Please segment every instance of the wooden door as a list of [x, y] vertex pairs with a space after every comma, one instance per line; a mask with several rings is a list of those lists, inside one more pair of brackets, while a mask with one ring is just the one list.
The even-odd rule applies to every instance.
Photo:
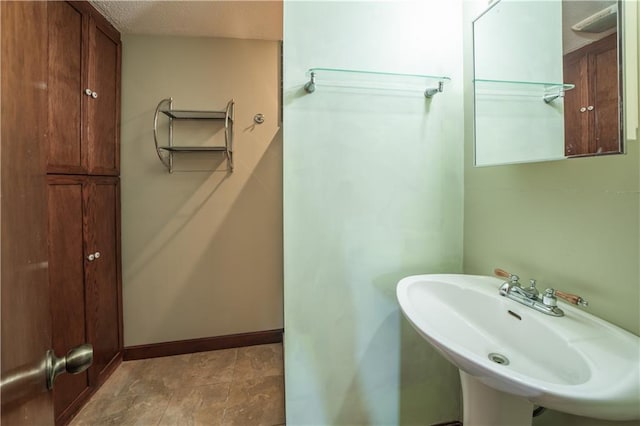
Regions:
[[120, 61], [120, 46], [119, 35], [111, 27], [99, 20], [92, 18], [90, 22], [89, 38], [90, 42], [89, 57], [89, 87], [95, 93], [88, 101], [87, 117], [88, 135], [87, 144], [89, 159], [89, 173], [95, 175], [119, 175], [119, 149]]
[[[84, 275], [85, 251], [83, 241], [83, 185], [86, 179], [79, 176], [59, 176], [48, 177], [49, 243], [49, 286], [52, 299], [65, 302], [52, 304], [51, 313], [53, 350], [58, 354], [64, 354], [71, 348], [87, 342], [85, 323], [85, 279]], [[89, 392], [88, 371], [75, 375], [63, 375], [58, 378], [54, 390], [54, 410], [57, 423], [64, 423], [77, 409]]]
[[53, 425], [53, 407], [51, 393], [46, 391], [45, 378], [42, 363], [51, 344], [51, 335], [48, 285], [47, 254], [46, 178], [45, 174], [47, 121], [47, 43], [47, 2], [15, 2], [1, 1], [0, 6], [1, 72], [1, 86], [2, 100], [0, 109], [1, 171], [0, 200], [1, 244], [1, 389], [1, 421], [2, 426], [19, 425]]
[[49, 66], [48, 86], [49, 90], [49, 140], [48, 173], [82, 174], [87, 172], [88, 153], [83, 142], [86, 136], [82, 121], [87, 100], [85, 92], [87, 85], [86, 75], [88, 46], [85, 40], [89, 22], [88, 17], [75, 5], [61, 0], [48, 4]]
[[93, 177], [88, 180], [84, 195], [85, 215], [85, 255], [93, 253], [93, 259], [85, 262], [87, 321], [87, 329], [89, 341], [94, 347], [94, 361], [90, 375], [93, 382], [102, 383], [119, 361], [122, 343], [121, 330], [121, 297], [119, 281], [119, 213], [119, 178]]

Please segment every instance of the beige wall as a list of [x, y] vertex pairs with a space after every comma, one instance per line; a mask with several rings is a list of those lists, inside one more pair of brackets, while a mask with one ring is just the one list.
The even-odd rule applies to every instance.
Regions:
[[[122, 228], [124, 332], [126, 346], [282, 328], [283, 323], [282, 264], [282, 143], [278, 125], [279, 42], [204, 38], [144, 36], [124, 36], [123, 41], [122, 97]], [[152, 123], [155, 108], [160, 99], [173, 96], [175, 109], [223, 109], [229, 99], [235, 98], [235, 171], [228, 174], [221, 154], [186, 154], [176, 160], [176, 168], [183, 170], [212, 169], [216, 170], [168, 173], [157, 157], [153, 144]], [[181, 145], [219, 144], [223, 133], [218, 122], [181, 122], [176, 130], [174, 144]], [[265, 124], [255, 125], [252, 119], [256, 113], [264, 113]]]
[[[591, 302], [588, 311], [636, 334], [640, 334], [640, 156], [638, 141], [628, 141], [626, 155], [576, 159], [553, 162], [481, 168], [473, 168], [473, 117], [471, 87], [467, 87], [465, 111], [466, 122], [465, 155], [464, 272], [470, 274], [490, 274], [496, 266], [519, 274], [527, 283], [529, 278], [537, 278], [539, 288], [552, 287], [581, 295]], [[639, 424], [600, 421], [549, 411], [535, 420], [534, 425], [608, 425]], [[627, 57], [637, 63], [637, 51]], [[468, 60], [465, 72], [470, 72]], [[637, 106], [632, 109], [637, 114]]]

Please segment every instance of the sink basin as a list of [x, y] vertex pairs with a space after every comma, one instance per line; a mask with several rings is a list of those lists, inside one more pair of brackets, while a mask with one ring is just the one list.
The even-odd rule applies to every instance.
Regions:
[[498, 294], [498, 289], [504, 280], [492, 277], [464, 275], [418, 275], [402, 279], [397, 285], [397, 297], [404, 315], [418, 332], [450, 361], [460, 369], [463, 380], [463, 399], [472, 397], [465, 394], [465, 377], [469, 376], [489, 388], [538, 405], [573, 414], [609, 420], [629, 420], [640, 419], [640, 338], [588, 313], [565, 303], [560, 306], [565, 313], [565, 317], [554, 317], [543, 314]]

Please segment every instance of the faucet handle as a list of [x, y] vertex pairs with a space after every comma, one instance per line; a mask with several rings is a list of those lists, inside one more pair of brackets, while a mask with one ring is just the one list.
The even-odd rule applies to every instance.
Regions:
[[509, 279], [512, 284], [517, 284], [519, 280], [519, 277], [504, 270], [499, 268], [495, 268], [497, 269], [494, 269], [494, 275], [505, 278]]
[[551, 307], [553, 307], [557, 306], [557, 299], [555, 296], [555, 290], [551, 288], [547, 288], [544, 292], [542, 299], [544, 305]]
[[564, 292], [557, 290], [554, 291], [555, 296], [559, 297], [571, 304], [578, 305], [585, 307], [589, 306], [588, 305], [588, 302], [584, 299], [581, 297], [577, 295]]
[[510, 278], [511, 274], [503, 269], [497, 268], [495, 269], [494, 270], [494, 275], [499, 277]]
[[532, 298], [537, 300], [540, 294], [539, 290], [536, 287], [536, 280], [534, 279], [530, 279], [529, 281], [530, 285], [526, 290], [528, 297]]

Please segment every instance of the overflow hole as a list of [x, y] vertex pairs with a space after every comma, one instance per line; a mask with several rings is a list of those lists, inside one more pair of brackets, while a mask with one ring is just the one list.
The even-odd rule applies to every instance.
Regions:
[[516, 313], [510, 310], [508, 310], [508, 313], [519, 320], [522, 320], [522, 317]]

